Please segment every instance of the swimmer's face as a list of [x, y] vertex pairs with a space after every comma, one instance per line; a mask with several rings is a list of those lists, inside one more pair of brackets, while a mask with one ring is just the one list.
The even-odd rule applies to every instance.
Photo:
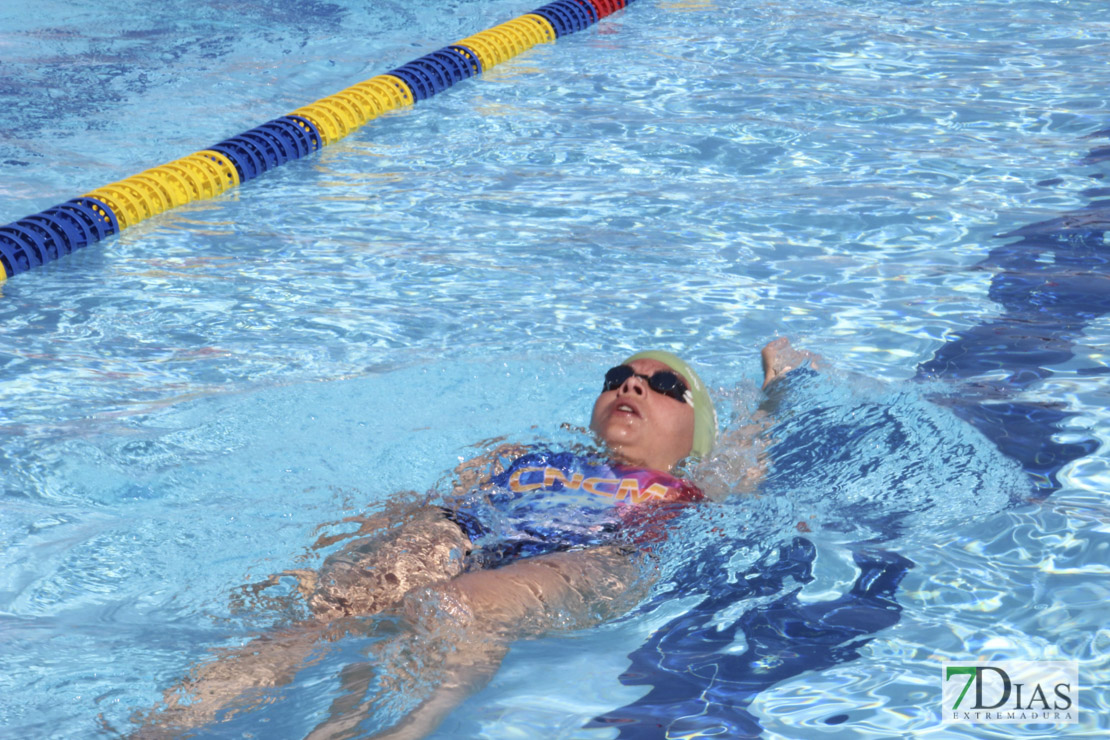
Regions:
[[650, 376], [658, 371], [672, 371], [669, 367], [660, 361], [651, 359], [639, 359], [629, 363], [636, 373], [614, 390], [601, 392], [594, 405], [590, 427], [619, 457], [631, 463], [662, 471], [669, 471], [680, 461], [691, 453], [694, 433], [694, 410], [692, 405], [652, 390], [646, 380], [638, 375]]

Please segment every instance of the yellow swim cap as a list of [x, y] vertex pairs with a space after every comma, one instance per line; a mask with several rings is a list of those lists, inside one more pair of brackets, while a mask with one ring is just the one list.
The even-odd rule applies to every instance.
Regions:
[[649, 359], [661, 362], [680, 375], [685, 381], [691, 393], [695, 416], [694, 436], [691, 455], [697, 458], [705, 458], [712, 451], [717, 435], [717, 419], [714, 405], [704, 384], [695, 371], [682, 359], [670, 352], [661, 350], [650, 350], [637, 353], [624, 360], [625, 365], [639, 359]]

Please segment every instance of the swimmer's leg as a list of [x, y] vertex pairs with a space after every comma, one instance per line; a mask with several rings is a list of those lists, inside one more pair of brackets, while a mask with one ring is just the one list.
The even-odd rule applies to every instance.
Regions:
[[342, 634], [351, 621], [347, 620], [332, 627], [328, 624], [347, 615], [370, 615], [396, 605], [409, 591], [440, 583], [462, 573], [464, 555], [471, 547], [468, 537], [436, 507], [415, 511], [404, 524], [379, 536], [354, 541], [327, 560], [315, 580], [306, 578], [299, 583], [312, 589], [307, 601], [316, 618], [257, 638], [237, 650], [219, 651], [214, 659], [195, 666], [186, 678], [164, 693], [163, 704], [139, 719], [145, 724], [136, 737], [154, 737], [212, 723], [227, 712], [247, 710], [265, 698], [267, 691], [291, 682], [298, 671], [320, 658], [312, 655], [322, 640], [331, 640]]
[[[417, 629], [404, 648], [390, 650], [389, 657], [402, 659], [403, 665], [380, 660], [387, 653], [376, 654], [377, 672], [368, 666], [346, 670], [346, 695], [332, 703], [329, 716], [309, 737], [315, 739], [356, 736], [361, 723], [382, 707], [390, 693], [410, 694], [432, 683], [434, 687], [425, 700], [396, 725], [372, 737], [376, 740], [415, 740], [431, 732], [454, 707], [487, 684], [497, 670], [511, 641], [557, 630], [585, 628], [627, 612], [642, 595], [647, 584], [636, 561], [616, 547], [606, 547], [582, 551], [557, 553], [522, 560], [498, 569], [468, 572], [446, 583], [407, 598], [402, 608]], [[366, 695], [375, 680], [377, 688], [371, 696]]]
[[[335, 740], [339, 738], [369, 737], [373, 740], [395, 740], [423, 738], [434, 730], [446, 715], [466, 698], [486, 685], [496, 672], [509, 646], [502, 640], [477, 640], [472, 633], [469, 639], [456, 639], [440, 642], [411, 634], [402, 641], [408, 644], [375, 651], [370, 655], [371, 662], [349, 665], [340, 672], [340, 696], [331, 703], [328, 718], [307, 735], [305, 740]], [[422, 700], [413, 711], [396, 724], [370, 736], [364, 734], [371, 730], [363, 725], [372, 715], [386, 713], [393, 706], [428, 690], [428, 683], [435, 683], [429, 695]], [[397, 662], [398, 654], [408, 657], [403, 665]]]
[[368, 616], [393, 607], [409, 592], [449, 580], [463, 573], [465, 557], [472, 547], [467, 535], [437, 507], [424, 507], [416, 512], [403, 524], [378, 536], [356, 540], [325, 560], [307, 603], [318, 621], [326, 621], [345, 616]]
[[592, 626], [622, 614], [632, 607], [643, 592], [646, 582], [637, 559], [622, 547], [610, 546], [578, 551], [561, 552], [520, 560], [501, 568], [467, 573], [444, 585], [441, 590], [470, 614], [475, 623], [489, 627], [511, 639], [533, 636], [558, 629], [577, 629]]
[[129, 737], [148, 739], [179, 736], [183, 732], [252, 708], [265, 700], [268, 690], [289, 683], [298, 671], [320, 659], [321, 655], [313, 656], [313, 651], [326, 632], [323, 626], [312, 622], [259, 637], [238, 649], [220, 651], [213, 660], [194, 666], [187, 677], [164, 693], [162, 704], [145, 713], [139, 713], [131, 719], [142, 727]]

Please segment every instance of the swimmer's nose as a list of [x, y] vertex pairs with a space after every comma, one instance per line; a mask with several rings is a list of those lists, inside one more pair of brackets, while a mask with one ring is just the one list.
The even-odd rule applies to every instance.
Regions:
[[619, 389], [621, 394], [644, 396], [645, 393], [644, 380], [638, 376], [634, 375], [626, 380]]

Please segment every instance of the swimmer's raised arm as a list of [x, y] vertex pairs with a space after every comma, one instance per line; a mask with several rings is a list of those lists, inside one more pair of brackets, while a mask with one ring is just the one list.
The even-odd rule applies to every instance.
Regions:
[[761, 389], [765, 395], [748, 421], [724, 433], [718, 446], [718, 458], [708, 475], [711, 485], [707, 486], [710, 492], [721, 491], [723, 497], [736, 493], [752, 493], [767, 473], [769, 463], [765, 449], [769, 443], [763, 434], [774, 425], [780, 399], [775, 387], [782, 378], [807, 362], [812, 369], [819, 369], [824, 360], [810, 351], [795, 349], [786, 337], [781, 337], [768, 343], [761, 351], [763, 378]]

